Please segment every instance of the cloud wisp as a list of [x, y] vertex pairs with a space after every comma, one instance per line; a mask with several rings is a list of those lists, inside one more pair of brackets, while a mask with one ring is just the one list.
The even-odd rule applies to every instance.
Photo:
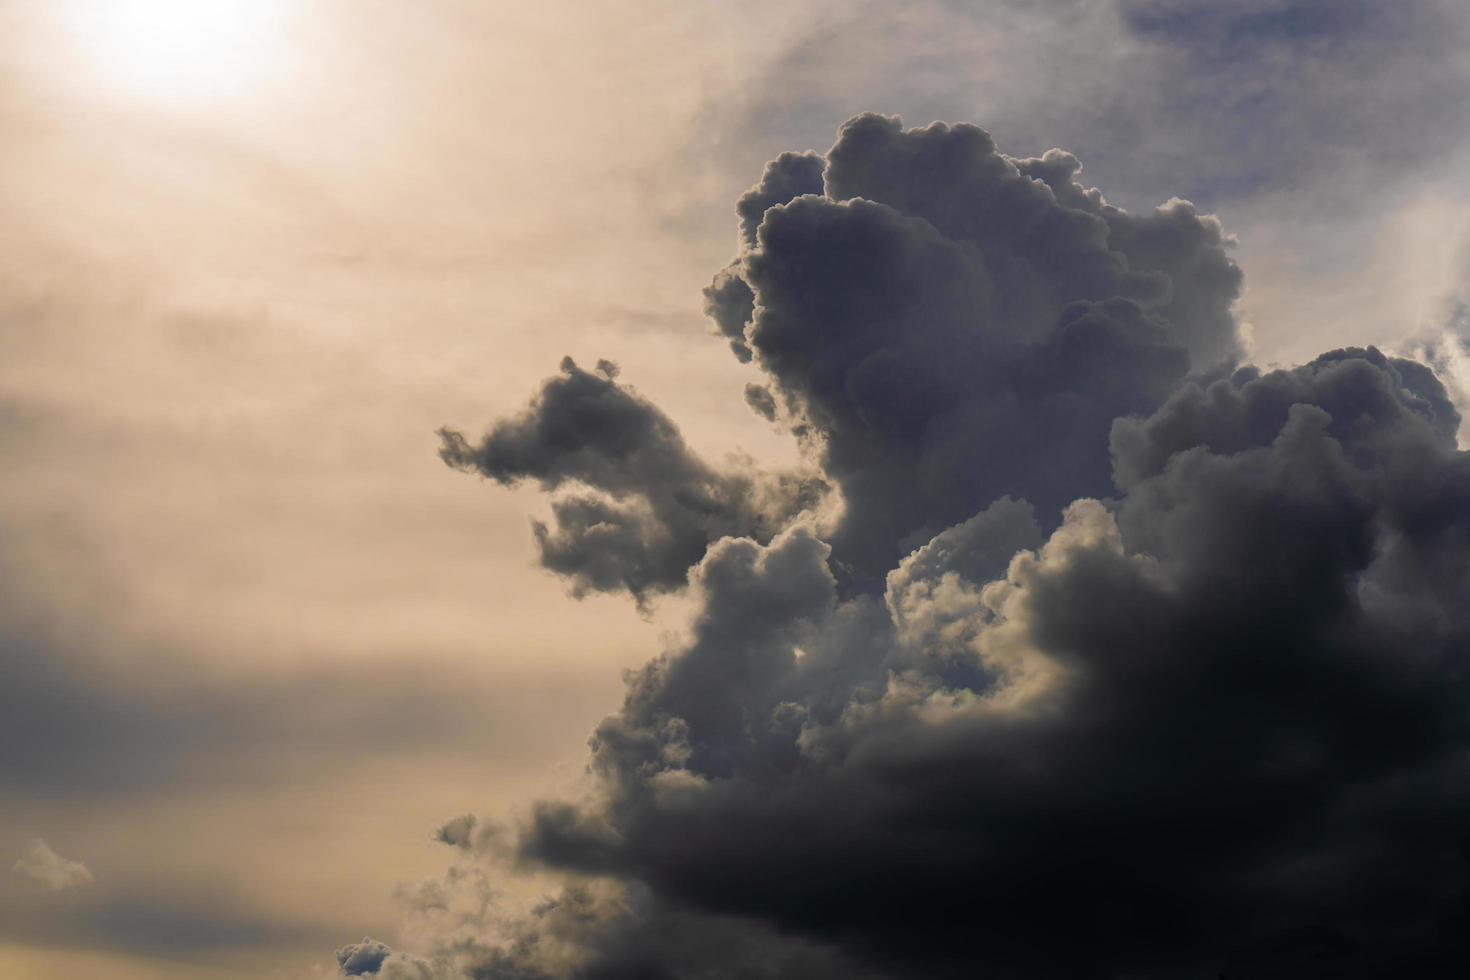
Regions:
[[13, 870], [53, 892], [73, 891], [93, 882], [93, 875], [84, 863], [62, 857], [42, 839], [37, 838], [30, 841], [13, 866]]
[[[1461, 417], [1431, 367], [1364, 347], [1329, 351], [1299, 367], [1264, 372], [1243, 363], [1232, 307], [1243, 281], [1220, 223], [1181, 199], [1132, 215], [1077, 181], [1079, 163], [1065, 151], [1012, 159], [973, 125], [905, 129], [891, 116], [850, 119], [827, 154], [783, 154], [739, 205], [742, 251], [708, 289], [708, 310], [734, 355], [760, 372], [746, 403], [791, 431], [818, 477], [720, 472], [696, 459], [665, 415], [614, 377], [565, 363], [523, 414], [495, 425], [479, 445], [446, 431], [445, 461], [505, 483], [531, 477], [553, 492], [557, 529], [537, 528], [544, 563], [584, 592], [688, 589], [695, 607], [688, 635], [629, 677], [625, 704], [593, 732], [586, 796], [537, 803], [521, 826], [501, 833], [460, 817], [439, 834], [461, 854], [453, 872], [408, 894], [424, 941], [420, 959], [369, 941], [341, 951], [346, 974], [467, 978], [707, 978], [1444, 977], [1465, 968], [1470, 907], [1470, 686], [1470, 457], [1455, 445]], [[561, 880], [558, 892], [519, 911], [498, 876], [529, 868]]]

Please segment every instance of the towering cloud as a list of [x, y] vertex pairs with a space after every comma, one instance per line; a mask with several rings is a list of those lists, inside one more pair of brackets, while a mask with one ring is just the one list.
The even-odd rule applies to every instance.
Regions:
[[389, 946], [365, 936], [360, 943], [348, 945], [338, 950], [337, 958], [341, 974], [347, 977], [374, 977], [380, 980], [433, 980], [433, 972], [429, 964], [404, 954], [395, 952]]
[[[738, 204], [744, 252], [706, 291], [707, 309], [739, 358], [756, 360], [770, 385], [751, 389], [750, 405], [772, 418], [780, 402], [789, 425], [840, 492], [845, 514], [830, 535], [838, 576], [870, 590], [903, 554], [1005, 493], [1019, 494], [1037, 505], [1047, 521], [1077, 495], [1109, 495], [1107, 434], [1112, 418], [1152, 411], [1185, 376], [1228, 369], [1239, 354], [1230, 308], [1241, 282], [1219, 225], [1180, 200], [1136, 218], [1075, 182], [1078, 161], [1059, 150], [1028, 161], [1007, 158], [978, 127], [938, 125], [905, 132], [896, 119], [867, 115], [847, 122], [828, 155], [783, 154]], [[691, 456], [664, 415], [612, 381], [565, 364], [525, 416], [499, 424], [477, 450], [448, 432], [444, 458], [505, 483], [529, 475], [552, 489], [573, 478], [612, 494], [616, 502], [577, 494], [554, 503], [559, 530], [536, 529], [546, 565], [572, 578], [578, 590], [627, 588], [636, 594], [682, 584], [684, 573], [722, 533], [752, 534], [763, 541], [791, 515], [793, 477], [742, 514], [731, 499], [761, 487], [723, 481]]]
[[[1059, 150], [1030, 161], [1000, 155], [985, 132], [969, 125], [903, 131], [896, 119], [867, 115], [847, 122], [827, 156], [824, 193], [769, 207], [752, 248], [726, 276], [747, 282], [756, 300], [743, 336], [787, 408], [795, 431], [813, 438], [824, 470], [841, 490], [847, 514], [831, 536], [838, 568], [864, 582], [875, 582], [907, 551], [1006, 492], [1036, 503], [1047, 520], [1075, 496], [1109, 494], [1106, 430], [1114, 417], [1151, 411], [1185, 375], [1229, 367], [1239, 352], [1229, 310], [1240, 281], [1218, 224], [1178, 200], [1145, 217], [1131, 217], [1074, 182], [1078, 162]], [[772, 202], [775, 189], [790, 186], [774, 165], [744, 201]]]
[[835, 521], [801, 518], [802, 494], [769, 492], [770, 478], [725, 476], [694, 459], [664, 415], [613, 379], [566, 364], [524, 415], [495, 426], [479, 448], [446, 434], [445, 459], [493, 478], [594, 488], [554, 502], [558, 531], [538, 530], [547, 564], [584, 588], [666, 589], [686, 580], [698, 605], [687, 639], [631, 676], [625, 704], [593, 733], [588, 797], [540, 803], [512, 836], [444, 833], [472, 867], [511, 859], [565, 878], [564, 891], [522, 917], [445, 918], [454, 888], [496, 907], [484, 874], [458, 869], [419, 907], [445, 930], [433, 966], [447, 977], [496, 978], [1445, 977], [1470, 963], [1470, 456], [1455, 448], [1460, 417], [1431, 369], [1369, 349], [1336, 350], [1291, 371], [1241, 367], [1230, 306], [1241, 284], [1219, 224], [1178, 200], [1142, 217], [1122, 213], [1076, 182], [1077, 160], [1057, 149], [1029, 161], [1007, 158], [974, 126], [903, 130], [895, 119], [863, 115], [846, 124], [826, 156], [783, 155], [740, 204], [743, 251], [706, 294], [721, 333], [766, 376], [746, 401], [790, 426], [843, 504]]

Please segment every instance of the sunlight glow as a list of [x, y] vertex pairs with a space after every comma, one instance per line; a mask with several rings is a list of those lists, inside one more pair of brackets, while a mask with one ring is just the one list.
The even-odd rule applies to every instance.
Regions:
[[83, 48], [83, 58], [104, 84], [124, 95], [166, 102], [207, 102], [241, 95], [278, 77], [288, 0], [70, 0], [66, 8], [67, 27]]

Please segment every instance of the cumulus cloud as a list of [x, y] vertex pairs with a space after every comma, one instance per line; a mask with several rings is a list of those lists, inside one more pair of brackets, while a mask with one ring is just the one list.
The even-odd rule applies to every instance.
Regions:
[[467, 849], [472, 846], [478, 824], [477, 818], [472, 814], [466, 814], [442, 824], [435, 834], [435, 840], [454, 847]]
[[1106, 430], [1114, 417], [1151, 411], [1184, 376], [1229, 367], [1239, 354], [1230, 307], [1241, 281], [1218, 223], [1177, 200], [1146, 216], [1130, 216], [1073, 181], [1079, 164], [1060, 150], [1033, 161], [1007, 158], [978, 127], [938, 125], [905, 131], [896, 119], [866, 114], [847, 123], [827, 156], [825, 196], [803, 197], [767, 211], [756, 247], [741, 259], [741, 273], [757, 297], [746, 340], [790, 411], [794, 431], [816, 444], [822, 468], [842, 492], [846, 515], [831, 537], [837, 562], [859, 581], [876, 582], [907, 551], [1006, 492], [1025, 496], [1049, 518], [1074, 496], [1109, 494]]
[[626, 590], [641, 602], [653, 593], [682, 587], [689, 569], [712, 542], [729, 534], [768, 537], [816, 500], [821, 484], [808, 476], [716, 469], [698, 457], [685, 443], [676, 425], [658, 408], [616, 378], [617, 366], [603, 360], [589, 373], [568, 357], [561, 363], [561, 374], [548, 380], [524, 413], [496, 424], [477, 445], [450, 428], [441, 430], [443, 460], [452, 467], [480, 474], [505, 486], [532, 478], [553, 496], [554, 528], [538, 521], [532, 526], [544, 566], [570, 579], [574, 593]]
[[430, 964], [406, 954], [395, 952], [387, 945], [365, 936], [361, 942], [340, 948], [336, 953], [341, 975], [348, 977], [372, 977], [378, 980], [435, 980]]
[[[714, 296], [751, 293], [740, 331], [718, 327], [764, 376], [746, 402], [791, 429], [844, 506], [835, 521], [788, 519], [756, 533], [691, 534], [661, 581], [687, 580], [695, 608], [687, 635], [630, 677], [624, 705], [593, 732], [586, 797], [540, 802], [494, 857], [467, 845], [473, 824], [455, 820], [441, 834], [463, 861], [419, 906], [441, 922], [435, 952], [456, 976], [475, 978], [706, 978], [1444, 977], [1470, 965], [1470, 724], [1470, 456], [1456, 448], [1461, 416], [1432, 367], [1365, 347], [1334, 350], [1298, 367], [1267, 372], [1242, 364], [1230, 307], [1241, 285], [1221, 225], [1180, 200], [1131, 216], [1076, 181], [1080, 164], [1064, 151], [1013, 160], [975, 126], [904, 129], [892, 118], [863, 115], [844, 125], [813, 190], [811, 155], [783, 155], [741, 203], [742, 254], [710, 287]], [[504, 482], [531, 475], [553, 490], [570, 478], [624, 497], [680, 498], [669, 488], [711, 484], [661, 414], [612, 379], [569, 367], [523, 416], [496, 426], [479, 450], [448, 436], [446, 457]], [[562, 891], [517, 915], [490, 883], [526, 864], [564, 880]], [[588, 389], [607, 409], [562, 417], [558, 384]], [[676, 525], [680, 509], [651, 503], [649, 520]]]
[[1411, 340], [1406, 346], [1408, 356], [1430, 367], [1443, 382], [1450, 398], [1461, 415], [1460, 446], [1470, 448], [1470, 388], [1470, 253], [1462, 256], [1453, 271], [1456, 281], [1443, 302], [1443, 317], [1436, 327]]
[[[1005, 492], [1025, 496], [1047, 516], [1078, 495], [1108, 495], [1107, 429], [1114, 417], [1152, 411], [1184, 376], [1228, 369], [1240, 354], [1231, 310], [1241, 280], [1218, 222], [1177, 199], [1144, 216], [1129, 215], [1073, 180], [1081, 164], [1061, 150], [1023, 161], [1004, 156], [978, 127], [939, 125], [907, 131], [893, 118], [865, 114], [846, 123], [828, 154], [785, 154], [772, 163], [738, 205], [745, 251], [706, 291], [709, 311], [740, 357], [754, 359], [770, 382], [747, 392], [750, 405], [773, 420], [780, 403], [790, 427], [840, 493], [845, 515], [830, 537], [840, 575], [860, 587], [876, 587], [901, 555]], [[682, 585], [686, 572], [723, 533], [768, 539], [798, 505], [811, 505], [812, 482], [737, 479], [717, 473], [694, 457], [666, 416], [611, 377], [585, 372], [568, 360], [524, 415], [499, 423], [477, 448], [446, 429], [444, 459], [507, 484], [530, 476], [552, 491], [571, 481], [600, 490], [553, 499], [558, 529], [536, 526], [544, 564], [572, 578], [576, 590], [625, 588], [635, 594]]]
[[92, 883], [93, 875], [84, 863], [62, 857], [42, 839], [37, 838], [30, 841], [13, 867], [14, 872], [27, 877], [51, 891], [58, 892], [73, 890]]
[[977, 112], [1011, 145], [1042, 148], [1060, 140], [1106, 174], [1105, 184], [1121, 201], [1150, 201], [1159, 187], [1219, 207], [1265, 198], [1297, 220], [1340, 220], [1369, 187], [1389, 192], [1432, 172], [1465, 137], [1470, 111], [1459, 94], [1470, 84], [1469, 21], [1459, 0], [1094, 0], [973, 3], [969, 0], [914, 0], [901, 6], [870, 0], [837, 5], [758, 68], [753, 81], [710, 114], [708, 139], [728, 149], [719, 160], [749, 175], [773, 147], [817, 145], [835, 120], [856, 106], [881, 105], [912, 119], [965, 118]]

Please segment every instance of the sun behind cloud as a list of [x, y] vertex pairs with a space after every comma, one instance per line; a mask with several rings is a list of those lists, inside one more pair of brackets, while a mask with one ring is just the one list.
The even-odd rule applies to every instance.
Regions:
[[196, 103], [238, 97], [281, 77], [287, 25], [292, 5], [282, 0], [71, 0], [61, 9], [65, 27], [78, 43], [85, 69], [118, 94], [144, 100], [175, 103]]

